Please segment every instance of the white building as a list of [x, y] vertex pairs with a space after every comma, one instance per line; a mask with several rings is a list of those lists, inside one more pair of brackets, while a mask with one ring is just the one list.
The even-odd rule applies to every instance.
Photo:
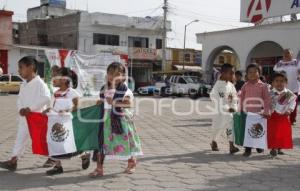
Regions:
[[[299, 36], [300, 20], [291, 21], [260, 25], [256, 24], [255, 26], [243, 28], [222, 31], [197, 34], [197, 42], [203, 45], [202, 60], [204, 70], [208, 81], [211, 81], [213, 70], [213, 66], [218, 55], [225, 50], [228, 50], [234, 53], [237, 57], [240, 63], [237, 69], [244, 71], [249, 63], [255, 62], [261, 65], [263, 70], [263, 74], [267, 76], [271, 73], [273, 67], [282, 57], [283, 49], [290, 48], [294, 53], [295, 57], [300, 57], [300, 40]], [[259, 16], [265, 16], [255, 22], [260, 22], [264, 17], [267, 18], [274, 16], [286, 15], [290, 13], [295, 13], [294, 8], [287, 8], [281, 5], [285, 3], [292, 5], [293, 1], [290, 0], [286, 1], [275, 0], [269, 5], [264, 6], [271, 6], [267, 9], [262, 9], [262, 14]], [[242, 18], [240, 19], [244, 22], [246, 17], [243, 13], [246, 12], [243, 8], [244, 7], [248, 8], [251, 2], [250, 0], [242, 0]], [[277, 13], [278, 7], [283, 9], [283, 13]], [[249, 17], [258, 15], [252, 15], [250, 11]], [[274, 13], [273, 9], [277, 10]], [[295, 9], [299, 9], [296, 6]]]
[[[151, 81], [153, 71], [160, 71], [162, 59], [161, 52], [162, 47], [163, 17], [148, 17], [144, 18], [138, 17], [130, 17], [123, 15], [119, 15], [103, 13], [89, 13], [85, 11], [77, 11], [69, 10], [59, 7], [54, 7], [46, 4], [35, 8], [29, 9], [27, 13], [29, 22], [25, 25], [23, 23], [19, 29], [27, 32], [20, 31], [20, 44], [43, 46], [49, 46], [56, 48], [75, 49], [90, 54], [96, 54], [100, 52], [110, 52], [129, 55], [129, 70], [136, 82], [136, 87], [144, 85], [148, 85]], [[171, 25], [169, 21], [166, 26], [170, 31]], [[56, 25], [61, 27], [56, 29]]]
[[[133, 77], [137, 83], [136, 86], [148, 85], [151, 81], [153, 71], [161, 70], [161, 63], [162, 33], [163, 21], [162, 17], [145, 17], [147, 18], [132, 17], [102, 13], [92, 13], [82, 12], [80, 17], [79, 28], [78, 50], [91, 53], [104, 52], [115, 52], [124, 53], [129, 56], [129, 70]], [[168, 28], [170, 28], [170, 22], [169, 24]]]

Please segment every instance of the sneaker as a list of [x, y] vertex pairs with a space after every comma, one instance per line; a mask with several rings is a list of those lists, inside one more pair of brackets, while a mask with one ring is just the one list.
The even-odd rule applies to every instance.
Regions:
[[285, 155], [285, 153], [280, 149], [279, 148], [277, 154], [280, 155]]
[[273, 158], [277, 156], [277, 151], [274, 149], [273, 148], [270, 152], [271, 157], [273, 157]]
[[257, 153], [263, 153], [264, 151], [264, 149], [260, 149], [258, 148], [256, 149]]
[[62, 166], [55, 166], [50, 170], [46, 171], [46, 174], [50, 176], [55, 175], [62, 174], [63, 173], [63, 169]]
[[218, 142], [212, 141], [211, 145], [210, 143], [212, 151], [219, 151], [217, 143]]
[[55, 165], [55, 161], [49, 158], [48, 158], [46, 162], [44, 163], [42, 167], [45, 168], [49, 168], [54, 166]]
[[17, 162], [12, 162], [12, 160], [7, 160], [9, 161], [0, 162], [0, 168], [6, 169], [10, 171], [16, 171], [17, 167]]
[[238, 152], [239, 152], [239, 148], [235, 147], [231, 147], [230, 150], [230, 154], [234, 154]]
[[81, 157], [82, 161], [82, 168], [83, 170], [88, 169], [90, 165], [90, 161], [91, 155], [88, 153], [86, 154]]

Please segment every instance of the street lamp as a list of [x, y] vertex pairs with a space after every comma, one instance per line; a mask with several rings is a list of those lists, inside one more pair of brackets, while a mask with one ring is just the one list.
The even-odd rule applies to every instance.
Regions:
[[186, 33], [187, 27], [191, 24], [195, 22], [199, 22], [199, 20], [197, 19], [195, 20], [194, 20], [185, 25], [184, 38], [184, 50], [183, 65], [183, 71], [185, 68], [185, 62], [186, 48]]

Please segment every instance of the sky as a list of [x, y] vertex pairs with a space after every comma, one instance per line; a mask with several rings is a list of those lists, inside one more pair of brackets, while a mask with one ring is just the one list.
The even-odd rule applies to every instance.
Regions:
[[[168, 0], [169, 11], [168, 14], [168, 18], [172, 23], [172, 32], [168, 32], [168, 47], [183, 48], [184, 30], [184, 26], [191, 21], [198, 19], [200, 21], [192, 24], [187, 27], [187, 34], [186, 47], [189, 48], [201, 49], [201, 45], [197, 44], [195, 34], [197, 33], [215, 31], [248, 26], [248, 24], [239, 22], [240, 16], [240, 0]], [[87, 10], [90, 12], [101, 12], [143, 17], [150, 16], [162, 16], [163, 12], [162, 8], [163, 0], [67, 0], [67, 8], [83, 10]], [[13, 19], [15, 21], [26, 21], [26, 12], [28, 8], [34, 7], [40, 5], [40, 0], [0, 0], [0, 9], [4, 8], [7, 10], [11, 10], [15, 12]], [[19, 2], [23, 2], [21, 6]]]

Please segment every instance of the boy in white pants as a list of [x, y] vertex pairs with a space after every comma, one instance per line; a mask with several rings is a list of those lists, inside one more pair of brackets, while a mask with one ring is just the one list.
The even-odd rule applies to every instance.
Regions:
[[233, 127], [233, 113], [237, 111], [237, 100], [238, 102], [237, 93], [235, 87], [232, 82], [234, 79], [234, 69], [232, 65], [228, 64], [224, 64], [221, 68], [221, 75], [219, 79], [215, 84], [210, 94], [210, 98], [215, 104], [215, 112], [213, 117], [212, 138], [211, 147], [212, 151], [219, 151], [219, 149], [216, 141], [220, 134], [226, 131], [227, 136], [229, 140], [229, 144], [230, 146], [229, 150], [230, 154], [234, 154], [240, 150], [234, 146]]
[[31, 112], [42, 112], [46, 107], [50, 105], [50, 101], [51, 97], [50, 92], [47, 86], [41, 78], [37, 74], [37, 61], [32, 57], [28, 56], [22, 58], [19, 62], [19, 68], [18, 70], [21, 77], [26, 80], [21, 86], [18, 98], [17, 104], [20, 117], [19, 116], [18, 130], [16, 139], [14, 147], [13, 146], [12, 156], [10, 160], [4, 162], [0, 162], [0, 167], [13, 171], [15, 171], [17, 167], [17, 160], [23, 155], [25, 150], [26, 144], [30, 137], [26, 119], [26, 116]]

